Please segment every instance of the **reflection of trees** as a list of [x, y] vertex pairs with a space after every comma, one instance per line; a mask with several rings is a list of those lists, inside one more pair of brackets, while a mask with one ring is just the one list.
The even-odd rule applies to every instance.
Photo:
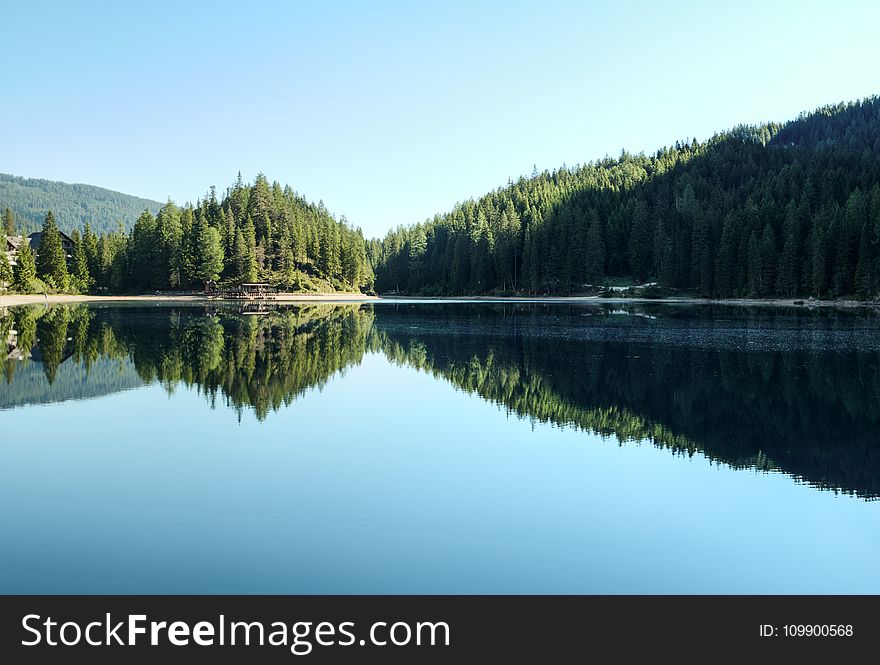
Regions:
[[64, 358], [67, 344], [67, 333], [69, 308], [53, 308], [37, 320], [37, 343], [42, 359], [44, 371], [50, 385], [54, 382], [58, 367]]
[[[512, 312], [499, 310], [493, 318], [483, 306], [484, 327], [500, 329], [499, 320], [506, 317], [508, 334], [481, 335], [478, 327], [465, 320], [451, 322], [461, 335], [437, 334], [442, 329], [430, 314], [400, 311], [376, 318], [386, 354], [394, 361], [418, 367], [529, 419], [586, 429], [621, 441], [650, 440], [656, 445], [689, 454], [698, 451], [735, 467], [784, 470], [811, 483], [877, 497], [880, 491], [880, 358], [875, 351], [827, 352], [805, 349], [785, 351], [742, 351], [731, 349], [620, 343], [614, 330], [585, 342], [579, 338], [533, 334], [549, 321], [535, 309]], [[576, 313], [567, 316], [555, 313], [556, 329], [575, 321]]]
[[[208, 312], [203, 308], [190, 307], [151, 309], [130, 307], [92, 308], [85, 307], [19, 308], [13, 312], [20, 348], [33, 348], [42, 362], [50, 387], [60, 364], [68, 356], [88, 367], [99, 358], [131, 359], [139, 376], [146, 382], [159, 381], [171, 393], [179, 383], [198, 388], [214, 403], [220, 394], [232, 408], [252, 407], [259, 418], [285, 405], [313, 386], [323, 386], [334, 373], [360, 361], [367, 346], [366, 339], [372, 324], [372, 311], [352, 306], [319, 305], [307, 307], [288, 308], [256, 316], [244, 316], [222, 309]], [[14, 391], [14, 374], [9, 380]]]
[[[51, 385], [60, 363], [69, 356], [87, 368], [106, 358], [130, 361], [141, 380], [161, 382], [170, 393], [181, 383], [199, 389], [214, 405], [219, 398], [234, 409], [252, 408], [260, 420], [354, 363], [358, 365], [367, 349], [384, 353], [390, 362], [415, 366], [525, 418], [592, 431], [624, 442], [646, 440], [680, 454], [700, 453], [735, 467], [781, 470], [818, 485], [876, 497], [880, 490], [880, 356], [872, 346], [833, 351], [795, 345], [745, 351], [730, 343], [696, 343], [707, 334], [688, 330], [687, 343], [666, 344], [663, 330], [680, 330], [693, 319], [671, 322], [676, 312], [668, 309], [665, 324], [626, 316], [612, 324], [598, 309], [587, 323], [582, 309], [534, 307], [417, 307], [312, 305], [245, 316], [228, 309], [195, 307], [23, 308], [14, 311], [19, 347], [34, 348], [43, 361], [45, 376]], [[799, 323], [777, 319], [744, 322], [745, 328], [769, 327], [776, 341]], [[847, 323], [831, 320], [804, 328], [819, 339]], [[645, 325], [660, 325], [636, 344], [625, 336], [646, 331]], [[16, 389], [10, 363], [6, 361], [11, 390]]]
[[194, 308], [179, 308], [159, 318], [154, 310], [135, 314], [122, 310], [110, 310], [108, 322], [117, 340], [130, 354], [141, 377], [146, 381], [158, 380], [171, 392], [179, 382], [196, 387], [214, 402], [220, 394], [233, 408], [252, 407], [259, 418], [291, 402], [309, 388], [323, 385], [334, 373], [360, 361], [366, 348], [366, 336], [372, 324], [372, 312], [354, 307], [319, 306], [288, 308], [257, 316], [242, 316], [221, 309], [210, 313]]

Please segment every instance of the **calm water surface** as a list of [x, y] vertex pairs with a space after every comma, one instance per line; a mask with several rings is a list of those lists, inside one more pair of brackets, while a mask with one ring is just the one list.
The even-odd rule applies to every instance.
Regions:
[[682, 306], [380, 302], [376, 304], [288, 306], [260, 312], [213, 306], [37, 306], [6, 310], [0, 322], [5, 351], [0, 409], [0, 593], [880, 593], [880, 317], [868, 313]]

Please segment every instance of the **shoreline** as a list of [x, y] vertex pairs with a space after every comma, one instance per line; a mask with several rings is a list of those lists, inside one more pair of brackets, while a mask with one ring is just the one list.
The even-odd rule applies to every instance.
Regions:
[[303, 294], [291, 293], [280, 293], [270, 300], [227, 300], [207, 297], [203, 295], [160, 295], [152, 294], [130, 295], [42, 294], [14, 294], [0, 295], [0, 307], [34, 304], [65, 304], [95, 302], [192, 303], [211, 302], [232, 302], [241, 304], [251, 302], [366, 302], [378, 300], [377, 296], [352, 293]]
[[644, 304], [715, 305], [805, 308], [838, 308], [851, 309], [858, 308], [877, 309], [879, 305], [869, 302], [850, 300], [765, 299], [749, 298], [713, 299], [685, 297], [648, 298], [612, 298], [596, 296], [496, 296], [482, 295], [439, 297], [397, 296], [375, 296], [353, 293], [280, 293], [270, 300], [226, 300], [197, 295], [150, 294], [130, 295], [16, 294], [0, 295], [0, 307], [5, 307], [32, 304], [56, 304], [100, 302], [187, 303], [227, 302], [240, 304], [251, 302], [282, 303], [313, 302], [392, 302], [396, 301], [445, 302], [502, 302], [596, 304], [602, 303], [617, 304], [633, 303]]
[[870, 301], [846, 300], [811, 300], [804, 298], [763, 299], [759, 298], [718, 298], [672, 297], [656, 298], [634, 297], [570, 296], [477, 296], [431, 297], [395, 296], [390, 300], [447, 300], [484, 302], [501, 301], [543, 303], [541, 302], [580, 303], [597, 303], [624, 304], [628, 303], [649, 304], [714, 305], [811, 308], [867, 308], [876, 309], [879, 305]]

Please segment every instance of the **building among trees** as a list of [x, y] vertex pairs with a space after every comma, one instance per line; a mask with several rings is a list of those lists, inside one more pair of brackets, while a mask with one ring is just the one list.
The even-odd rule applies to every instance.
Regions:
[[10, 266], [15, 266], [17, 257], [21, 244], [25, 242], [25, 238], [20, 235], [5, 235], [5, 253]]
[[[58, 234], [60, 235], [61, 243], [68, 267], [71, 269], [75, 250], [75, 243], [72, 238], [59, 229]], [[40, 244], [43, 236], [43, 231], [31, 233], [27, 238], [30, 246], [36, 257], [38, 256]]]

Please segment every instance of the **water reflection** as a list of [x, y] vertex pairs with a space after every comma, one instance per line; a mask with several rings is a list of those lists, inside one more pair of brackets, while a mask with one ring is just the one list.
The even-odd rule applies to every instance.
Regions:
[[880, 328], [876, 317], [847, 313], [703, 308], [482, 304], [297, 305], [257, 311], [213, 307], [72, 306], [14, 308], [0, 320], [2, 338], [8, 341], [2, 364], [6, 379], [0, 408], [97, 396], [158, 381], [171, 394], [180, 383], [195, 387], [212, 402], [237, 410], [252, 409], [260, 420], [373, 353], [383, 354], [390, 362], [417, 368], [524, 418], [587, 430], [624, 442], [647, 441], [678, 454], [700, 453], [734, 467], [784, 472], [813, 485], [873, 498], [880, 495]]

